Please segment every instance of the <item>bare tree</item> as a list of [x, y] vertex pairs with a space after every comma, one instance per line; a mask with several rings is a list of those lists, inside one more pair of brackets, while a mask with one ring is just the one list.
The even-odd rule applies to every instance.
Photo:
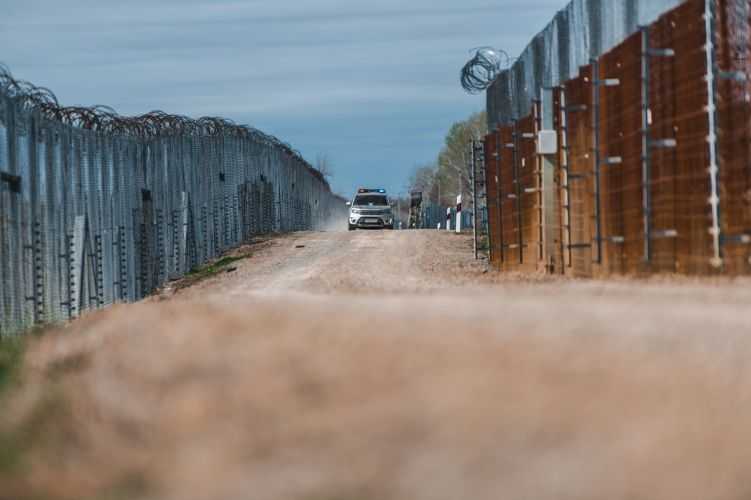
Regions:
[[435, 165], [426, 164], [421, 166], [415, 166], [412, 171], [409, 181], [409, 190], [414, 191], [427, 192], [431, 186], [433, 177], [435, 174]]
[[425, 164], [423, 165], [414, 167], [410, 176], [408, 187], [410, 192], [422, 192], [424, 201], [437, 202], [440, 191], [437, 179], [438, 170], [436, 165], [432, 164]]
[[332, 163], [327, 153], [319, 153], [316, 157], [315, 165], [315, 169], [319, 171], [324, 178], [329, 179], [333, 176], [334, 172]]

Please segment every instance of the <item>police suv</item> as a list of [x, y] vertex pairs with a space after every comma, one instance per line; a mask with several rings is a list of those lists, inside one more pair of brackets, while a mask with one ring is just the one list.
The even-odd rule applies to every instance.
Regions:
[[360, 228], [394, 229], [394, 218], [385, 189], [372, 189], [360, 188], [352, 201], [347, 203], [350, 208], [348, 226], [350, 231]]

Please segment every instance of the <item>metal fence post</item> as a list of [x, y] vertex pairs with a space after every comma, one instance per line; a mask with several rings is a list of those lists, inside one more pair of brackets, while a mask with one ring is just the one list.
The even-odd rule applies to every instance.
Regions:
[[600, 155], [600, 106], [599, 63], [596, 59], [591, 60], [593, 96], [592, 99], [592, 119], [593, 151], [594, 199], [595, 204], [594, 208], [595, 228], [595, 246], [596, 250], [595, 259], [595, 263], [602, 264], [602, 231], [601, 216]]
[[517, 239], [519, 254], [519, 264], [524, 264], [524, 258], [523, 220], [522, 207], [522, 194], [520, 177], [518, 152], [519, 148], [519, 142], [518, 120], [513, 120], [513, 141], [510, 146], [512, 150], [512, 156], [513, 174], [515, 185], [515, 199], [517, 230], [518, 230]]
[[478, 251], [478, 242], [477, 219], [477, 189], [476, 166], [476, 143], [473, 138], [470, 142], [470, 159], [471, 165], [470, 172], [471, 170], [472, 187], [473, 221], [473, 252], [475, 260], [478, 260], [479, 256]]
[[559, 91], [560, 123], [560, 137], [561, 143], [560, 147], [561, 153], [561, 185], [563, 193], [563, 198], [561, 204], [563, 211], [562, 224], [561, 251], [564, 259], [568, 259], [563, 266], [571, 267], [573, 264], [573, 250], [571, 246], [572, 242], [571, 236], [572, 232], [571, 221], [571, 197], [569, 172], [568, 114], [567, 101], [565, 87], [561, 86]]
[[500, 259], [501, 263], [505, 263], [505, 249], [506, 245], [504, 240], [503, 217], [502, 203], [504, 199], [502, 193], [501, 170], [501, 155], [502, 147], [501, 140], [502, 138], [500, 129], [496, 129], [496, 134], [495, 145], [493, 154], [495, 169], [496, 201], [496, 211], [498, 236], [500, 253]]
[[705, 7], [704, 16], [706, 36], [706, 42], [705, 46], [707, 71], [706, 79], [708, 100], [707, 107], [707, 113], [709, 129], [709, 134], [707, 139], [709, 151], [709, 170], [710, 192], [709, 203], [711, 211], [711, 224], [710, 233], [712, 240], [712, 257], [710, 264], [716, 268], [721, 268], [723, 264], [721, 213], [720, 186], [719, 174], [720, 170], [717, 137], [717, 90], [716, 75], [717, 69], [715, 35], [716, 28], [715, 7], [715, 0], [704, 0]]

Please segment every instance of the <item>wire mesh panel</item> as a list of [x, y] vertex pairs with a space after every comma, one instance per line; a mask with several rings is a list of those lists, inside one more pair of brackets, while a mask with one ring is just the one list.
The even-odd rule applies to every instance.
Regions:
[[563, 132], [566, 136], [568, 171], [567, 180], [568, 202], [564, 208], [568, 218], [568, 243], [569, 265], [566, 273], [578, 277], [587, 277], [592, 275], [594, 236], [594, 178], [592, 170], [592, 66], [583, 67], [579, 76], [566, 82], [564, 89], [567, 126]]
[[[332, 193], [326, 180], [286, 144], [259, 131], [214, 118], [195, 120], [156, 112], [136, 118], [122, 118], [102, 108], [61, 108], [50, 92], [16, 80], [0, 66], [0, 336], [18, 332], [37, 323], [63, 321], [112, 303], [138, 300], [172, 280], [257, 235], [280, 230], [302, 230], [327, 227], [327, 218], [346, 218], [345, 201]], [[279, 197], [295, 205], [282, 209]]]
[[751, 24], [749, 2], [738, 0], [722, 0], [717, 2], [717, 19], [715, 37], [717, 41], [717, 78], [718, 151], [720, 170], [720, 202], [722, 217], [723, 262], [725, 271], [733, 275], [750, 273], [751, 269], [751, 100], [751, 86], [748, 79], [751, 74]]
[[[712, 271], [712, 213], [710, 202], [712, 195], [710, 170], [711, 166], [709, 140], [715, 136], [708, 119], [709, 100], [707, 50], [707, 35], [705, 27], [705, 1], [692, 0], [671, 12], [658, 22], [651, 37], [653, 46], [673, 48], [675, 57], [656, 63], [666, 67], [654, 71], [654, 97], [652, 101], [653, 129], [676, 139], [675, 152], [668, 149], [654, 153], [655, 170], [652, 181], [655, 232], [675, 230], [675, 271], [685, 273], [707, 273]], [[673, 254], [673, 244], [668, 237], [654, 241], [654, 252], [657, 262], [669, 260]]]
[[520, 202], [517, 179], [518, 174], [517, 167], [518, 156], [516, 149], [515, 131], [513, 126], [499, 127], [498, 137], [500, 150], [499, 173], [499, 189], [501, 201], [500, 210], [500, 227], [503, 244], [503, 269], [518, 269], [519, 265], [523, 263], [523, 252], [522, 213], [520, 209]]
[[[573, 276], [606, 276], [614, 274], [669, 273], [738, 275], [751, 273], [751, 58], [751, 8], [746, 0], [687, 0], [661, 15], [670, 1], [650, 6], [638, 0], [620, 4], [604, 0], [589, 2], [573, 1], [533, 43], [509, 72], [501, 73], [488, 90], [489, 123], [500, 123], [499, 132], [486, 138], [487, 155], [500, 149], [497, 193], [502, 193], [497, 224], [503, 237], [504, 269], [519, 269], [547, 257], [552, 248], [542, 242], [557, 233], [566, 273]], [[578, 75], [552, 90], [554, 118], [542, 117], [557, 130], [556, 182], [546, 182], [541, 165], [551, 165], [532, 148], [541, 129], [540, 106], [534, 95], [549, 96], [548, 84], [566, 76], [588, 49], [591, 63], [580, 68]], [[647, 16], [652, 24], [637, 29], [636, 22]], [[583, 27], [590, 31], [585, 36], [575, 30]], [[512, 266], [510, 256], [513, 252], [518, 258]], [[560, 228], [542, 227], [560, 223]]]
[[[648, 212], [646, 222], [649, 226], [648, 230], [649, 236], [660, 235], [664, 237], [651, 239], [645, 253], [648, 269], [654, 272], [675, 272], [679, 271], [678, 251], [681, 236], [678, 230], [679, 189], [681, 180], [678, 159], [679, 150], [675, 147], [654, 149], [650, 147], [647, 151], [649, 163], [645, 176], [647, 180], [647, 200]], [[676, 140], [676, 118], [678, 105], [677, 96], [674, 91], [679, 82], [675, 62], [677, 56], [666, 58], [650, 58], [646, 63], [646, 73], [649, 79], [645, 93], [648, 105], [647, 125], [648, 133], [646, 139], [668, 138]], [[644, 32], [645, 46], [651, 49], [675, 51], [677, 31], [674, 24], [676, 20], [669, 14], [664, 16]]]
[[540, 166], [539, 159], [536, 153], [537, 115], [531, 114], [517, 122], [515, 130], [515, 141], [516, 169], [515, 182], [517, 189], [516, 205], [521, 214], [519, 224], [521, 229], [522, 261], [524, 268], [533, 271], [544, 265], [543, 244], [543, 219], [541, 210], [543, 203], [540, 196], [542, 187]]
[[600, 136], [599, 166], [601, 187], [602, 259], [601, 272], [608, 274], [636, 273], [641, 266], [644, 233], [642, 226], [642, 161], [641, 56], [641, 34], [637, 33], [603, 56], [599, 63], [600, 74], [597, 83], [600, 88], [600, 117], [596, 131]]

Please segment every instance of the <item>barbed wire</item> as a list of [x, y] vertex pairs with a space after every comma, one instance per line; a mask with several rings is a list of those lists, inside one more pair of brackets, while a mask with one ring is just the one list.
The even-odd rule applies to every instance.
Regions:
[[471, 94], [479, 94], [487, 89], [504, 69], [510, 67], [512, 60], [510, 56], [503, 50], [490, 47], [481, 47], [471, 50], [475, 52], [474, 57], [468, 61], [461, 71], [461, 84], [465, 91]]
[[325, 177], [305, 159], [300, 152], [278, 138], [248, 125], [239, 125], [229, 119], [218, 117], [203, 117], [195, 119], [186, 116], [169, 114], [158, 110], [131, 117], [119, 115], [115, 110], [108, 106], [99, 105], [88, 107], [75, 106], [69, 107], [61, 106], [55, 94], [49, 89], [37, 86], [25, 80], [16, 79], [6, 65], [0, 63], [0, 92], [29, 110], [37, 111], [48, 120], [57, 121], [70, 126], [111, 135], [118, 135], [146, 139], [181, 136], [223, 136], [249, 139], [259, 144], [279, 150], [308, 167], [312, 174], [327, 185]]

